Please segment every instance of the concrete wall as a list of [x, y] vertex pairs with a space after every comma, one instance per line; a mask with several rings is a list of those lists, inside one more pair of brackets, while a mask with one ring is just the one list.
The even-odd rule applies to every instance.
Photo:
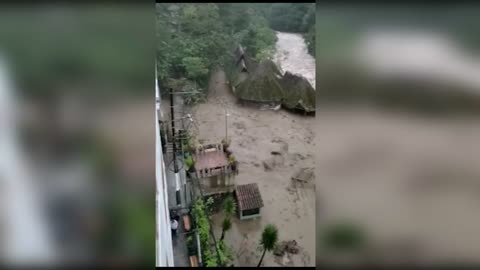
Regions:
[[234, 175], [221, 174], [219, 175], [201, 178], [201, 181], [204, 186], [209, 187], [220, 187], [233, 186], [234, 184]]
[[[163, 267], [174, 266], [173, 253], [172, 239], [170, 223], [170, 215], [168, 205], [168, 195], [166, 174], [160, 138], [160, 133], [158, 119], [160, 109], [160, 103], [157, 101], [155, 123], [156, 155], [156, 266]], [[157, 84], [156, 91], [156, 97], [159, 98], [159, 90]]]
[[240, 220], [243, 220], [256, 218], [261, 216], [261, 209], [260, 209], [258, 214], [249, 215], [245, 216], [243, 215], [243, 211], [239, 211], [239, 216]]

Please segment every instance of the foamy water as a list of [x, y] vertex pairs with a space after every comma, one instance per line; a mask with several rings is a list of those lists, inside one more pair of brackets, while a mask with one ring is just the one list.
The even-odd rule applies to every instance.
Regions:
[[315, 58], [311, 55], [308, 52], [307, 46], [301, 34], [280, 32], [276, 32], [277, 37], [276, 50], [274, 57], [275, 62], [280, 66], [283, 72], [287, 71], [294, 74], [299, 74], [305, 77], [312, 85], [315, 89]]

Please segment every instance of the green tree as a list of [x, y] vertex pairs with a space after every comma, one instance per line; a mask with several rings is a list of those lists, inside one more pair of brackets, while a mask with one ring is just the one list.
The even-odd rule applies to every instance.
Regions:
[[222, 232], [221, 236], [220, 241], [223, 241], [224, 240], [225, 232], [229, 230], [231, 228], [232, 224], [230, 218], [224, 218], [223, 222], [222, 223]]
[[189, 156], [185, 158], [185, 164], [187, 168], [187, 170], [190, 170], [194, 165], [194, 161], [192, 156], [191, 155], [187, 155]]
[[232, 227], [231, 218], [236, 212], [236, 205], [235, 201], [232, 196], [228, 196], [225, 200], [223, 204], [223, 209], [225, 213], [225, 217], [222, 223], [222, 232], [220, 240], [224, 240], [225, 232], [229, 230]]
[[307, 32], [313, 27], [314, 29], [315, 23], [316, 9], [315, 4], [311, 4], [313, 5], [308, 6], [307, 10], [303, 17], [301, 27], [302, 32]]
[[305, 41], [307, 46], [308, 51], [311, 55], [315, 56], [315, 28], [313, 25], [304, 36]]
[[278, 3], [272, 5], [271, 10], [269, 16], [270, 26], [274, 29], [279, 31], [296, 32], [306, 32], [305, 18], [310, 9], [314, 8], [315, 4], [307, 3]]
[[[170, 80], [180, 80], [184, 78], [195, 82], [201, 95], [205, 95], [209, 72], [218, 66], [225, 65], [231, 62], [232, 52], [236, 44], [242, 44], [250, 56], [258, 60], [268, 59], [272, 57], [275, 48], [276, 36], [274, 32], [270, 27], [266, 17], [270, 11], [270, 4], [233, 3], [209, 4], [196, 4], [192, 3], [170, 4], [157, 4], [157, 62], [158, 77], [161, 88], [167, 86]], [[195, 102], [203, 99], [195, 93], [195, 97], [185, 99]]]
[[180, 28], [184, 33], [187, 33], [193, 36], [203, 35], [211, 33], [213, 31], [217, 31], [221, 30], [222, 25], [218, 23], [219, 17], [218, 8], [216, 4], [211, 3], [207, 4], [184, 4], [182, 10], [179, 20]]
[[[268, 7], [264, 6], [260, 9], [259, 13], [264, 14], [264, 18], [268, 19], [269, 26], [274, 30], [281, 31], [303, 33], [306, 44], [307, 42], [308, 49], [310, 54], [314, 55], [315, 47], [315, 21], [316, 11], [315, 4], [309, 3], [276, 3], [278, 4], [269, 5]], [[256, 58], [260, 60], [264, 58], [265, 53], [260, 53]]]
[[275, 225], [271, 224], [267, 224], [262, 233], [261, 238], [260, 244], [263, 249], [263, 252], [257, 267], [260, 267], [263, 261], [265, 255], [267, 251], [272, 251], [275, 247], [277, 243], [278, 239], [278, 231]]
[[208, 73], [208, 69], [202, 58], [198, 57], [186, 57], [182, 59], [183, 68], [184, 66], [186, 73], [186, 74], [188, 78], [195, 80], [204, 80]]
[[237, 206], [235, 201], [232, 196], [228, 196], [225, 200], [223, 206], [223, 208], [227, 217], [230, 218], [236, 213], [236, 206]]
[[187, 4], [157, 4], [157, 59], [158, 77], [162, 86], [165, 86], [170, 79], [177, 79], [186, 78], [194, 81], [205, 90], [208, 80], [208, 73], [216, 66], [224, 62], [227, 56], [229, 39], [224, 27], [221, 22], [220, 18], [219, 9], [216, 4]]

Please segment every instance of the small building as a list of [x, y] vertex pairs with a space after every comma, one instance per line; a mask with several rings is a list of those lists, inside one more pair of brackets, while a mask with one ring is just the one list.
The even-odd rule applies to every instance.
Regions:
[[237, 201], [239, 217], [241, 221], [242, 220], [254, 218], [261, 216], [260, 209], [264, 206], [262, 198], [257, 183], [252, 183], [248, 184], [242, 185], [237, 185], [235, 189], [235, 193], [234, 194]]
[[212, 144], [214, 145], [209, 145], [196, 150], [193, 156], [194, 160], [194, 166], [196, 175], [200, 182], [204, 195], [208, 195], [222, 193], [234, 192], [234, 180], [235, 172], [232, 168], [233, 164], [229, 164], [228, 155], [224, 150], [222, 144]]

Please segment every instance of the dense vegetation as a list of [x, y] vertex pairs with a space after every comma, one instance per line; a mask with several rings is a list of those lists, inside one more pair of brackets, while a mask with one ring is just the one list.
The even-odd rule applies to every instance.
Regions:
[[308, 50], [311, 55], [315, 56], [316, 47], [315, 46], [315, 39], [316, 31], [315, 26], [312, 26], [304, 36], [304, 38], [306, 42]]
[[209, 72], [218, 65], [222, 65], [231, 59], [231, 54], [236, 44], [240, 43], [247, 48], [248, 53], [257, 59], [270, 57], [273, 53], [276, 38], [274, 32], [268, 27], [268, 23], [258, 10], [254, 9], [248, 4], [212, 4], [157, 4], [157, 62], [158, 76], [161, 86], [166, 86], [168, 79], [185, 77], [198, 83], [201, 88], [206, 86]]
[[156, 12], [157, 22], [157, 67], [160, 86], [171, 86], [171, 79], [185, 78], [197, 82], [199, 88], [206, 88], [209, 72], [219, 65], [223, 65], [231, 59], [235, 45], [240, 44], [246, 48], [247, 54], [257, 60], [268, 59], [273, 56], [276, 39], [274, 30], [308, 33], [306, 38], [310, 51], [313, 52], [314, 42], [315, 9], [314, 4], [251, 4], [247, 3], [195, 4], [191, 3], [179, 4], [157, 4]]
[[212, 243], [210, 222], [208, 217], [211, 212], [211, 207], [213, 203], [213, 198], [211, 197], [207, 200], [197, 199], [193, 207], [193, 213], [194, 217], [200, 240], [200, 244], [204, 266], [209, 267], [228, 266], [232, 261], [234, 256], [233, 252], [225, 243], [223, 239], [217, 242], [216, 241], [216, 245]]
[[315, 55], [315, 15], [316, 11], [314, 3], [278, 3], [272, 5], [266, 14], [271, 26], [274, 30], [288, 32], [294, 32], [303, 33], [310, 54]]

